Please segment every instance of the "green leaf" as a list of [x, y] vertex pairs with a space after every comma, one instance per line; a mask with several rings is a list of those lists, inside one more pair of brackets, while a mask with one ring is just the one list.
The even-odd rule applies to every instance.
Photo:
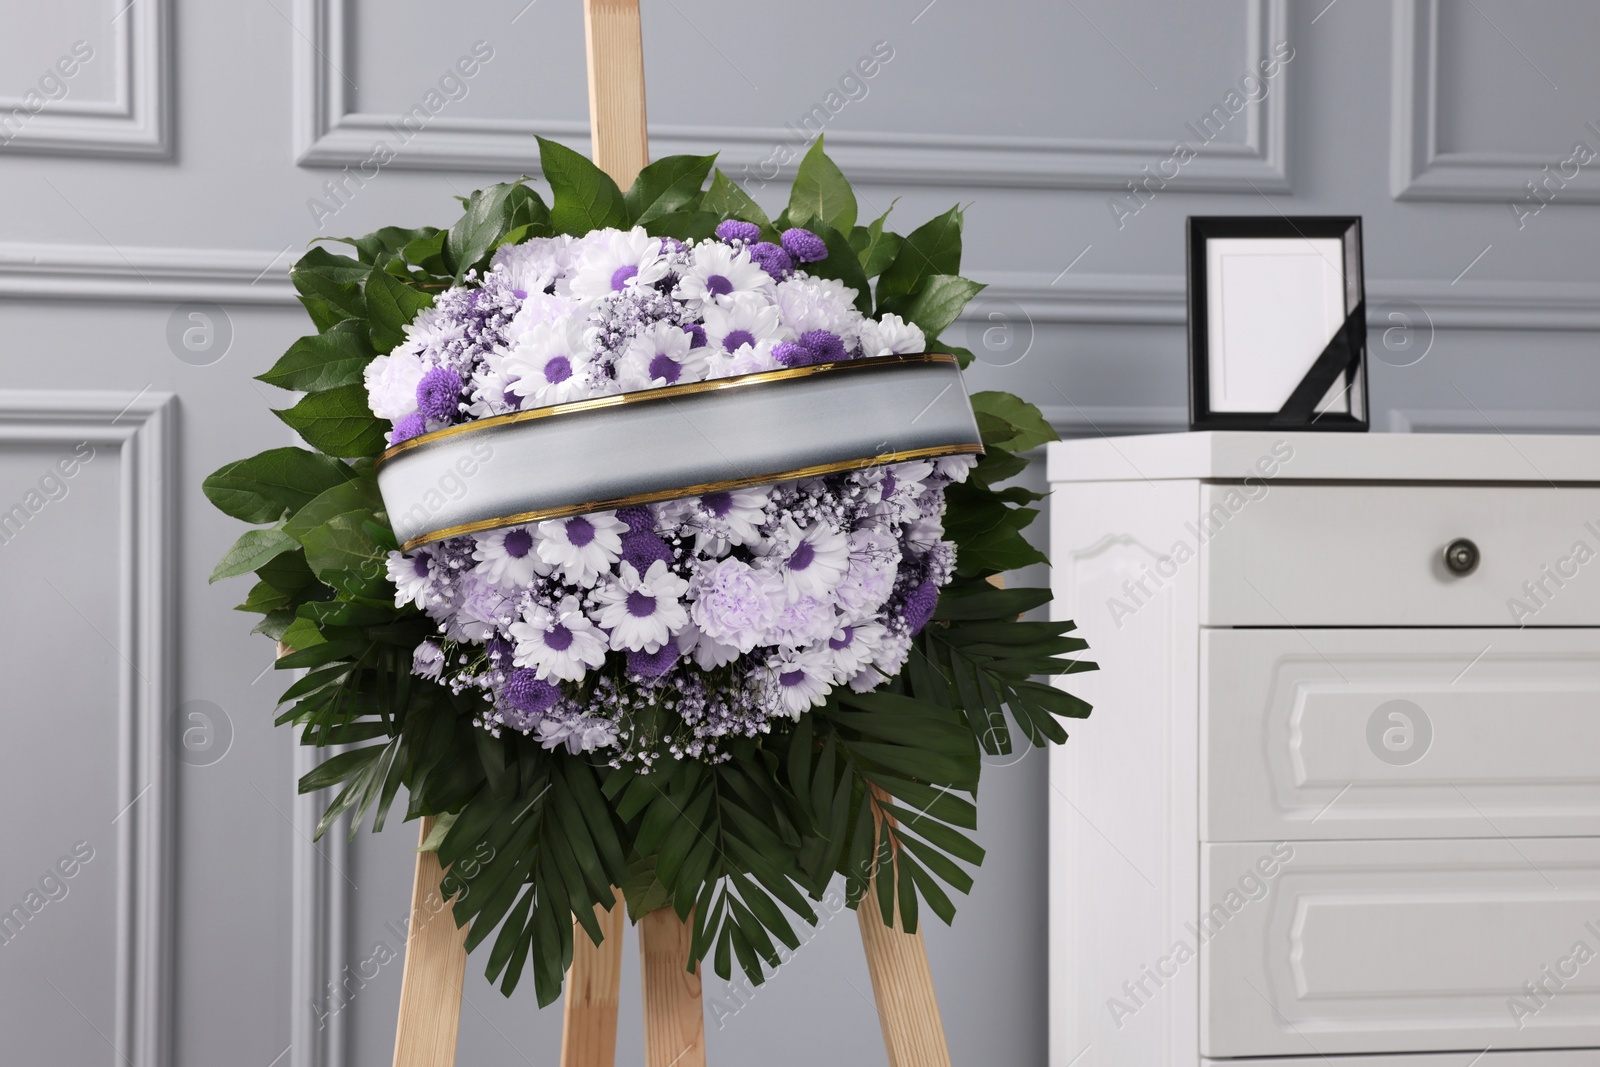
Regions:
[[251, 572], [274, 557], [297, 547], [296, 543], [279, 528], [251, 529], [242, 534], [215, 567], [209, 579], [212, 583], [228, 578]]
[[917, 292], [930, 277], [937, 275], [954, 275], [959, 271], [961, 258], [963, 215], [959, 207], [954, 207], [944, 214], [919, 227], [906, 237], [894, 260], [884, 271], [878, 283], [878, 296], [880, 307], [890, 298], [907, 297]]
[[284, 532], [302, 544], [309, 534], [338, 516], [350, 514], [365, 518], [381, 510], [382, 500], [374, 478], [365, 477], [331, 487], [299, 510], [284, 526]]
[[415, 238], [405, 245], [401, 252], [406, 261], [433, 274], [447, 276], [453, 273], [447, 266], [445, 260], [445, 245], [448, 238], [448, 231], [427, 227], [422, 230], [423, 235]]
[[867, 227], [855, 226], [850, 235], [850, 244], [868, 278], [877, 277], [891, 264], [898, 254], [904, 242], [904, 238], [892, 232], [886, 232], [883, 227], [890, 212], [886, 211]]
[[228, 464], [211, 474], [201, 487], [209, 500], [224, 513], [250, 523], [277, 522], [287, 512], [296, 511], [326, 489], [356, 477], [347, 466], [335, 459], [295, 447], [285, 447], [262, 452], [253, 457]]
[[700, 197], [702, 187], [716, 160], [715, 154], [706, 156], [679, 155], [664, 157], [643, 168], [624, 197], [629, 225], [643, 225], [660, 216], [684, 210], [694, 210]]
[[289, 409], [274, 409], [274, 413], [310, 444], [328, 455], [344, 459], [378, 455], [386, 445], [386, 425], [373, 416], [367, 405], [366, 389], [358, 383], [309, 394]]
[[[413, 229], [395, 226], [386, 226], [359, 238], [339, 237], [317, 238], [350, 245], [357, 249], [362, 264], [370, 266], [379, 264], [382, 260], [401, 254], [404, 248], [414, 241], [428, 237], [440, 231], [433, 227], [423, 227]], [[367, 272], [363, 270], [360, 277], [351, 280], [361, 282]]]
[[1023, 452], [1049, 442], [1059, 440], [1059, 436], [1044, 418], [1037, 407], [1010, 393], [994, 391], [983, 391], [972, 394], [970, 398], [974, 411], [981, 415], [988, 415], [1004, 424], [1010, 432], [1010, 436], [993, 438], [985, 432], [984, 444], [1012, 452]]
[[716, 214], [720, 221], [724, 219], [736, 219], [753, 223], [762, 228], [764, 238], [774, 241], [778, 235], [770, 219], [762, 208], [736, 183], [731, 181], [722, 171], [718, 170], [714, 173], [711, 185], [702, 199], [700, 210]]
[[510, 231], [526, 225], [538, 230], [548, 223], [549, 213], [537, 193], [519, 182], [494, 185], [474, 192], [467, 201], [464, 216], [451, 227], [444, 245], [444, 261], [453, 271], [458, 282], [468, 271], [478, 266]]
[[[414, 319], [418, 312], [432, 305], [434, 298], [382, 270], [374, 270], [368, 277], [365, 290], [368, 310], [368, 324], [373, 350], [386, 353], [401, 345], [405, 338], [404, 327]], [[360, 380], [359, 373], [353, 380]]]
[[921, 328], [931, 348], [938, 337], [959, 315], [968, 302], [986, 286], [955, 275], [937, 274], [924, 277], [915, 293], [909, 296], [899, 296], [883, 299], [881, 279], [879, 308], [881, 312], [898, 314]]
[[558, 233], [581, 235], [603, 227], [626, 227], [628, 213], [623, 194], [612, 179], [588, 159], [566, 147], [541, 137], [539, 142], [542, 173], [551, 186], [553, 198], [550, 214], [551, 227]]
[[712, 238], [720, 219], [716, 214], [702, 211], [672, 213], [655, 217], [645, 224], [646, 232], [651, 236], [672, 237], [684, 242]]
[[257, 380], [287, 390], [311, 392], [360, 383], [366, 366], [376, 355], [367, 340], [367, 332], [357, 319], [345, 319], [317, 334], [299, 338], [269, 370], [257, 376]]
[[855, 225], [858, 211], [856, 199], [849, 183], [839, 169], [824, 152], [824, 137], [820, 134], [799, 165], [792, 187], [787, 212], [790, 226], [805, 227], [813, 223], [823, 224], [848, 235]]
[[347, 257], [335, 255], [320, 247], [314, 247], [296, 262], [290, 273], [291, 280], [299, 294], [299, 298], [319, 330], [325, 330], [346, 319], [365, 317], [365, 303], [361, 288], [361, 279], [367, 270], [362, 264]]

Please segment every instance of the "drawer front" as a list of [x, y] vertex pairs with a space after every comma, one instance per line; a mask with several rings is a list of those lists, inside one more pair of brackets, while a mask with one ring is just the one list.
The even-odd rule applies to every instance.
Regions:
[[1216, 841], [1370, 838], [1600, 835], [1600, 629], [1519, 629], [1205, 630], [1201, 636], [1202, 839]]
[[[1201, 622], [1213, 626], [1425, 625], [1430, 626], [1535, 626], [1600, 625], [1600, 488], [1320, 485], [1235, 486], [1216, 484], [1202, 487], [1200, 520], [1190, 533], [1202, 556]], [[1478, 546], [1478, 565], [1460, 577], [1445, 567], [1444, 548], [1460, 537]]]
[[1200, 942], [1202, 1055], [1213, 1057], [1298, 1056], [1315, 1063], [1319, 1054], [1600, 1047], [1600, 841], [1589, 839], [1494, 839], [1211, 844], [1202, 848], [1202, 911], [1194, 937]]

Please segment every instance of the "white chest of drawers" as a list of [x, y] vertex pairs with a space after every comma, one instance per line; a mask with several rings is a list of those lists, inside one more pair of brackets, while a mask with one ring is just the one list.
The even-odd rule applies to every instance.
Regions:
[[[1573, 1067], [1600, 1064], [1600, 437], [1207, 433], [1072, 441], [1050, 446], [1051, 537], [1057, 613], [1076, 619], [1103, 670], [1071, 679], [1097, 710], [1051, 758], [1050, 1018], [1052, 1067], [1300, 1067], [1329, 1058], [1342, 1067]], [[1457, 553], [1453, 571], [1444, 550], [1460, 538], [1473, 544]]]

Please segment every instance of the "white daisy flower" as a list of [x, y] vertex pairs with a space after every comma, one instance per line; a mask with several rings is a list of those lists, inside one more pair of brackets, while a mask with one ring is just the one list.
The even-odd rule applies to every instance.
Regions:
[[685, 503], [685, 513], [678, 520], [697, 527], [696, 548], [705, 555], [724, 556], [730, 546], [750, 544], [759, 540], [759, 528], [766, 520], [766, 510], [771, 498], [766, 489], [743, 489], [708, 493]]
[[844, 339], [847, 348], [864, 318], [853, 304], [858, 292], [837, 280], [808, 277], [792, 277], [776, 285], [773, 299], [783, 324], [797, 335], [816, 329], [828, 330]]
[[956, 455], [941, 458], [934, 461], [935, 468], [941, 476], [955, 483], [964, 483], [978, 461], [978, 457], [970, 455]]
[[530, 585], [536, 575], [549, 573], [552, 568], [540, 560], [535, 550], [535, 536], [526, 526], [514, 526], [473, 535], [474, 543], [473, 558], [478, 561], [475, 571], [497, 585], [508, 588], [522, 588]]
[[565, 580], [580, 587], [592, 586], [601, 573], [608, 571], [621, 553], [621, 536], [629, 528], [611, 512], [596, 512], [588, 515], [539, 522], [537, 529], [538, 539], [537, 550], [540, 561], [560, 569]]
[[424, 550], [413, 553], [390, 552], [386, 561], [388, 576], [396, 588], [395, 604], [398, 609], [412, 603], [423, 607], [431, 586], [435, 568], [433, 555]]
[[830, 637], [819, 646], [819, 651], [824, 651], [829, 658], [833, 671], [833, 678], [836, 683], [844, 682], [860, 674], [879, 652], [881, 642], [887, 630], [880, 624], [873, 622], [838, 626]]
[[808, 709], [824, 704], [831, 688], [832, 674], [829, 658], [817, 650], [788, 650], [776, 654], [767, 660], [767, 694], [773, 705], [772, 711], [785, 714], [796, 720]]
[[708, 350], [694, 348], [690, 335], [681, 328], [669, 322], [658, 322], [647, 328], [630, 342], [615, 364], [617, 380], [623, 389], [645, 389], [705, 379]]
[[926, 341], [922, 330], [914, 324], [907, 322], [896, 314], [884, 314], [880, 320], [865, 319], [858, 328], [858, 336], [863, 348], [863, 354], [868, 357], [893, 354], [922, 352], [926, 350]]
[[568, 596], [553, 609], [536, 602], [525, 610], [521, 620], [510, 624], [509, 633], [514, 643], [513, 662], [516, 666], [534, 669], [538, 677], [545, 680], [580, 681], [589, 670], [603, 665], [607, 649], [606, 635], [584, 616], [576, 597]]
[[597, 300], [631, 286], [652, 285], [667, 274], [669, 265], [663, 253], [661, 239], [648, 236], [643, 228], [636, 227], [627, 231], [598, 231], [586, 242], [576, 271], [571, 278], [571, 294], [577, 299], [585, 301]]
[[509, 389], [511, 379], [505, 374], [503, 357], [492, 352], [486, 354], [482, 363], [474, 370], [467, 389], [467, 413], [475, 419], [485, 418], [513, 412], [520, 409], [523, 399]]
[[556, 323], [534, 322], [507, 353], [501, 371], [510, 379], [509, 390], [525, 400], [533, 400], [524, 407], [564, 403], [586, 397], [590, 391], [593, 356], [584, 344], [584, 324], [575, 318]]
[[403, 345], [390, 354], [378, 356], [367, 364], [363, 372], [369, 407], [376, 417], [394, 422], [417, 411], [417, 386], [429, 367], [411, 345]]
[[779, 573], [783, 579], [787, 598], [791, 603], [802, 597], [828, 598], [838, 587], [849, 570], [850, 550], [848, 538], [843, 532], [825, 522], [817, 521], [802, 532], [790, 518], [785, 518], [783, 527], [758, 549], [761, 554], [778, 563]]
[[777, 308], [757, 299], [748, 298], [731, 301], [726, 304], [708, 305], [704, 310], [704, 326], [708, 344], [714, 351], [733, 356], [744, 346], [754, 347], [762, 342], [775, 342], [791, 339], [794, 335], [783, 327]]
[[611, 632], [612, 649], [657, 652], [688, 622], [687, 611], [681, 601], [688, 588], [688, 582], [668, 569], [665, 561], [655, 560], [642, 577], [631, 563], [623, 562], [619, 575], [596, 592], [595, 600], [602, 605], [598, 620], [601, 626]]
[[735, 301], [743, 294], [766, 295], [772, 290], [773, 279], [759, 266], [751, 261], [747, 250], [718, 242], [707, 241], [696, 244], [691, 250], [690, 261], [674, 291], [674, 297], [693, 303], [703, 302], [709, 305], [724, 305]]

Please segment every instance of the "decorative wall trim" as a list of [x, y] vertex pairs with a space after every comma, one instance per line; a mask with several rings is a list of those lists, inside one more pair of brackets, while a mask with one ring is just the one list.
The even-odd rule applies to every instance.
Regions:
[[1388, 411], [1387, 431], [1398, 433], [1468, 433], [1593, 434], [1600, 433], [1600, 412], [1588, 410], [1534, 409], [1492, 409], [1487, 412], [1471, 409], [1439, 409], [1399, 408]]
[[175, 397], [147, 390], [138, 394], [94, 391], [5, 391], [0, 391], [0, 442], [59, 442], [70, 447], [82, 441], [117, 449], [120, 471], [118, 653], [118, 813], [112, 823], [117, 835], [117, 863], [114, 1050], [106, 1061], [116, 1067], [166, 1067], [171, 1062], [174, 938], [172, 902], [175, 895], [172, 760], [176, 651], [175, 598], [173, 594], [176, 481], [174, 474]]
[[[297, 0], [293, 95], [295, 156], [302, 166], [354, 168], [373, 157], [375, 143], [382, 140], [397, 152], [386, 167], [539, 174], [535, 134], [558, 138], [578, 151], [587, 152], [589, 124], [578, 119], [485, 120], [442, 116], [429, 122], [400, 147], [395, 131], [401, 116], [351, 112], [339, 70], [348, 63], [346, 0]], [[830, 154], [855, 181], [892, 184], [1008, 188], [1120, 189], [1170, 155], [1182, 130], [1173, 129], [1173, 140], [1098, 140], [847, 131], [827, 131]], [[1164, 187], [1172, 191], [1290, 192], [1286, 163], [1286, 79], [1280, 78], [1258, 104], [1248, 110], [1245, 143], [1214, 145], [1192, 160]], [[739, 180], [771, 158], [778, 145], [798, 146], [793, 129], [651, 124], [650, 137], [653, 155], [720, 152], [719, 166]], [[1251, 69], [1288, 35], [1287, 0], [1248, 0], [1246, 62]], [[769, 180], [787, 180], [793, 166], [765, 176]]]
[[287, 270], [301, 253], [291, 246], [275, 252], [266, 251], [93, 245], [35, 244], [0, 242], [0, 298], [149, 301], [210, 301], [220, 303], [291, 305], [297, 303]]
[[[350, 853], [348, 837], [341, 824], [318, 842], [313, 842], [314, 829], [335, 794], [330, 789], [295, 797], [293, 817], [296, 831], [292, 859], [291, 979], [290, 986], [291, 1053], [287, 1067], [345, 1067], [347, 1047], [345, 1013], [334, 1009], [328, 992], [340, 979], [349, 961], [347, 922], [351, 898], [346, 877]], [[295, 737], [294, 767], [297, 780], [339, 749], [327, 751], [299, 745]]]
[[[1566, 156], [1510, 152], [1441, 152], [1438, 147], [1439, 0], [1396, 0], [1393, 11], [1390, 185], [1395, 200], [1437, 200], [1479, 202], [1520, 202], [1532, 195], [1525, 184], [1543, 178], [1546, 166], [1554, 171]], [[1558, 200], [1573, 203], [1600, 203], [1600, 175], [1579, 169], [1571, 179], [1562, 178], [1554, 194]], [[1572, 141], [1583, 139], [1600, 148], [1592, 131], [1572, 130]], [[1564, 153], [1570, 151], [1570, 144], [1557, 147]]]
[[[114, 96], [110, 101], [75, 101], [69, 96], [36, 112], [0, 146], [0, 154], [17, 153], [85, 156], [107, 158], [170, 158], [172, 154], [172, 109], [175, 96], [171, 40], [172, 0], [110, 0], [105, 5], [113, 41], [111, 54], [94, 62], [115, 62]], [[0, 99], [0, 112], [8, 114], [25, 106], [19, 97]]]

